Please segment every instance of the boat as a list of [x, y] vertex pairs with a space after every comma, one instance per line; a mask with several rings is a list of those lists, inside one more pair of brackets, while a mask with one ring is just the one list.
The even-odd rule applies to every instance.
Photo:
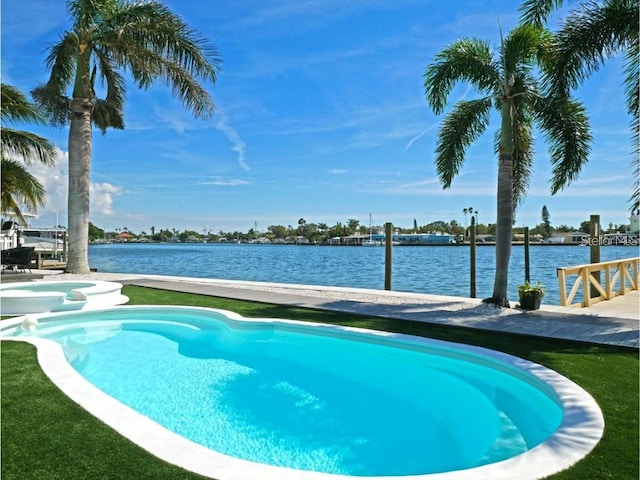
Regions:
[[0, 249], [5, 250], [21, 247], [29, 247], [34, 249], [34, 256], [38, 268], [58, 268], [65, 265], [67, 231], [64, 227], [41, 228], [36, 228], [28, 226], [22, 227], [16, 222], [12, 220], [6, 220], [2, 222], [0, 238]]
[[455, 238], [453, 235], [440, 232], [431, 232], [429, 233], [396, 234], [393, 235], [393, 241], [403, 246], [412, 245], [432, 245], [455, 244]]
[[383, 244], [383, 242], [381, 241], [369, 239], [362, 242], [361, 246], [382, 246]]
[[21, 231], [20, 240], [21, 246], [30, 247], [34, 247], [36, 252], [56, 254], [64, 249], [63, 232], [66, 233], [66, 230], [62, 229], [55, 229], [51, 229], [25, 230]]
[[372, 221], [371, 212], [370, 215], [369, 235], [369, 239], [367, 240], [362, 241], [361, 245], [369, 247], [374, 246], [381, 246], [384, 244], [383, 241], [379, 240], [375, 240], [373, 239], [372, 228]]

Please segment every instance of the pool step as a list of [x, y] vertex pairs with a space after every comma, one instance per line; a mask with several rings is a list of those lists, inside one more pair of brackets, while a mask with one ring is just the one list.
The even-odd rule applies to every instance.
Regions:
[[481, 464], [493, 463], [522, 453], [528, 449], [527, 443], [517, 427], [511, 419], [503, 412], [498, 411], [499, 417], [502, 426], [501, 430], [502, 434], [499, 436], [491, 447], [482, 458]]

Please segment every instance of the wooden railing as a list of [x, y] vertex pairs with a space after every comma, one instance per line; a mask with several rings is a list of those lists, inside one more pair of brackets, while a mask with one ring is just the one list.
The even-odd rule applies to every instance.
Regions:
[[[639, 267], [640, 257], [598, 263], [558, 268], [557, 273], [560, 295], [560, 305], [565, 306], [573, 306], [588, 307], [599, 302], [612, 299], [633, 290], [638, 290], [639, 280]], [[567, 276], [578, 275], [567, 296]], [[583, 302], [573, 302], [581, 286], [584, 298]], [[599, 276], [595, 272], [600, 272]]]

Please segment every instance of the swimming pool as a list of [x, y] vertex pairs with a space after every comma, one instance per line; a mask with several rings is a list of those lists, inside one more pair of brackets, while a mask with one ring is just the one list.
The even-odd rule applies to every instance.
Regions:
[[[597, 405], [582, 389], [556, 373], [526, 361], [489, 350], [390, 333], [272, 319], [247, 320], [231, 312], [188, 307], [120, 307], [116, 309], [30, 318], [23, 328], [17, 320], [3, 329], [3, 335], [27, 340], [52, 353], [67, 379], [71, 370], [93, 400], [80, 403], [99, 416], [104, 414], [96, 404], [105, 404], [112, 418], [114, 401], [128, 420], [118, 422], [117, 430], [131, 438], [142, 433], [145, 438], [133, 440], [166, 460], [215, 478], [294, 478], [298, 479], [347, 478], [351, 476], [421, 478], [469, 478], [473, 471], [491, 478], [538, 478], [569, 466], [590, 451], [602, 435], [603, 420]], [[202, 467], [174, 458], [178, 451], [200, 459]], [[169, 444], [178, 440], [180, 448], [144, 443]], [[154, 448], [168, 450], [171, 460]], [[100, 418], [113, 426], [114, 419]]]

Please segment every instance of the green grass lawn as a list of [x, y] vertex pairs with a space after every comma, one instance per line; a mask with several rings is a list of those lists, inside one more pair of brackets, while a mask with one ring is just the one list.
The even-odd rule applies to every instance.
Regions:
[[[573, 467], [548, 478], [565, 480], [586, 479], [638, 480], [639, 476], [639, 372], [638, 351], [634, 350], [503, 334], [486, 333], [460, 328], [435, 326], [414, 322], [360, 316], [170, 292], [126, 285], [122, 292], [130, 298], [129, 304], [170, 304], [204, 306], [231, 310], [248, 317], [277, 317], [391, 331], [483, 346], [522, 357], [556, 370], [585, 388], [596, 400], [603, 410], [606, 424], [603, 438], [592, 453]], [[1, 342], [1, 476], [2, 480], [159, 479], [201, 479], [205, 478], [159, 460], [100, 422], [69, 399], [48, 380], [38, 365], [34, 347], [16, 342]]]

